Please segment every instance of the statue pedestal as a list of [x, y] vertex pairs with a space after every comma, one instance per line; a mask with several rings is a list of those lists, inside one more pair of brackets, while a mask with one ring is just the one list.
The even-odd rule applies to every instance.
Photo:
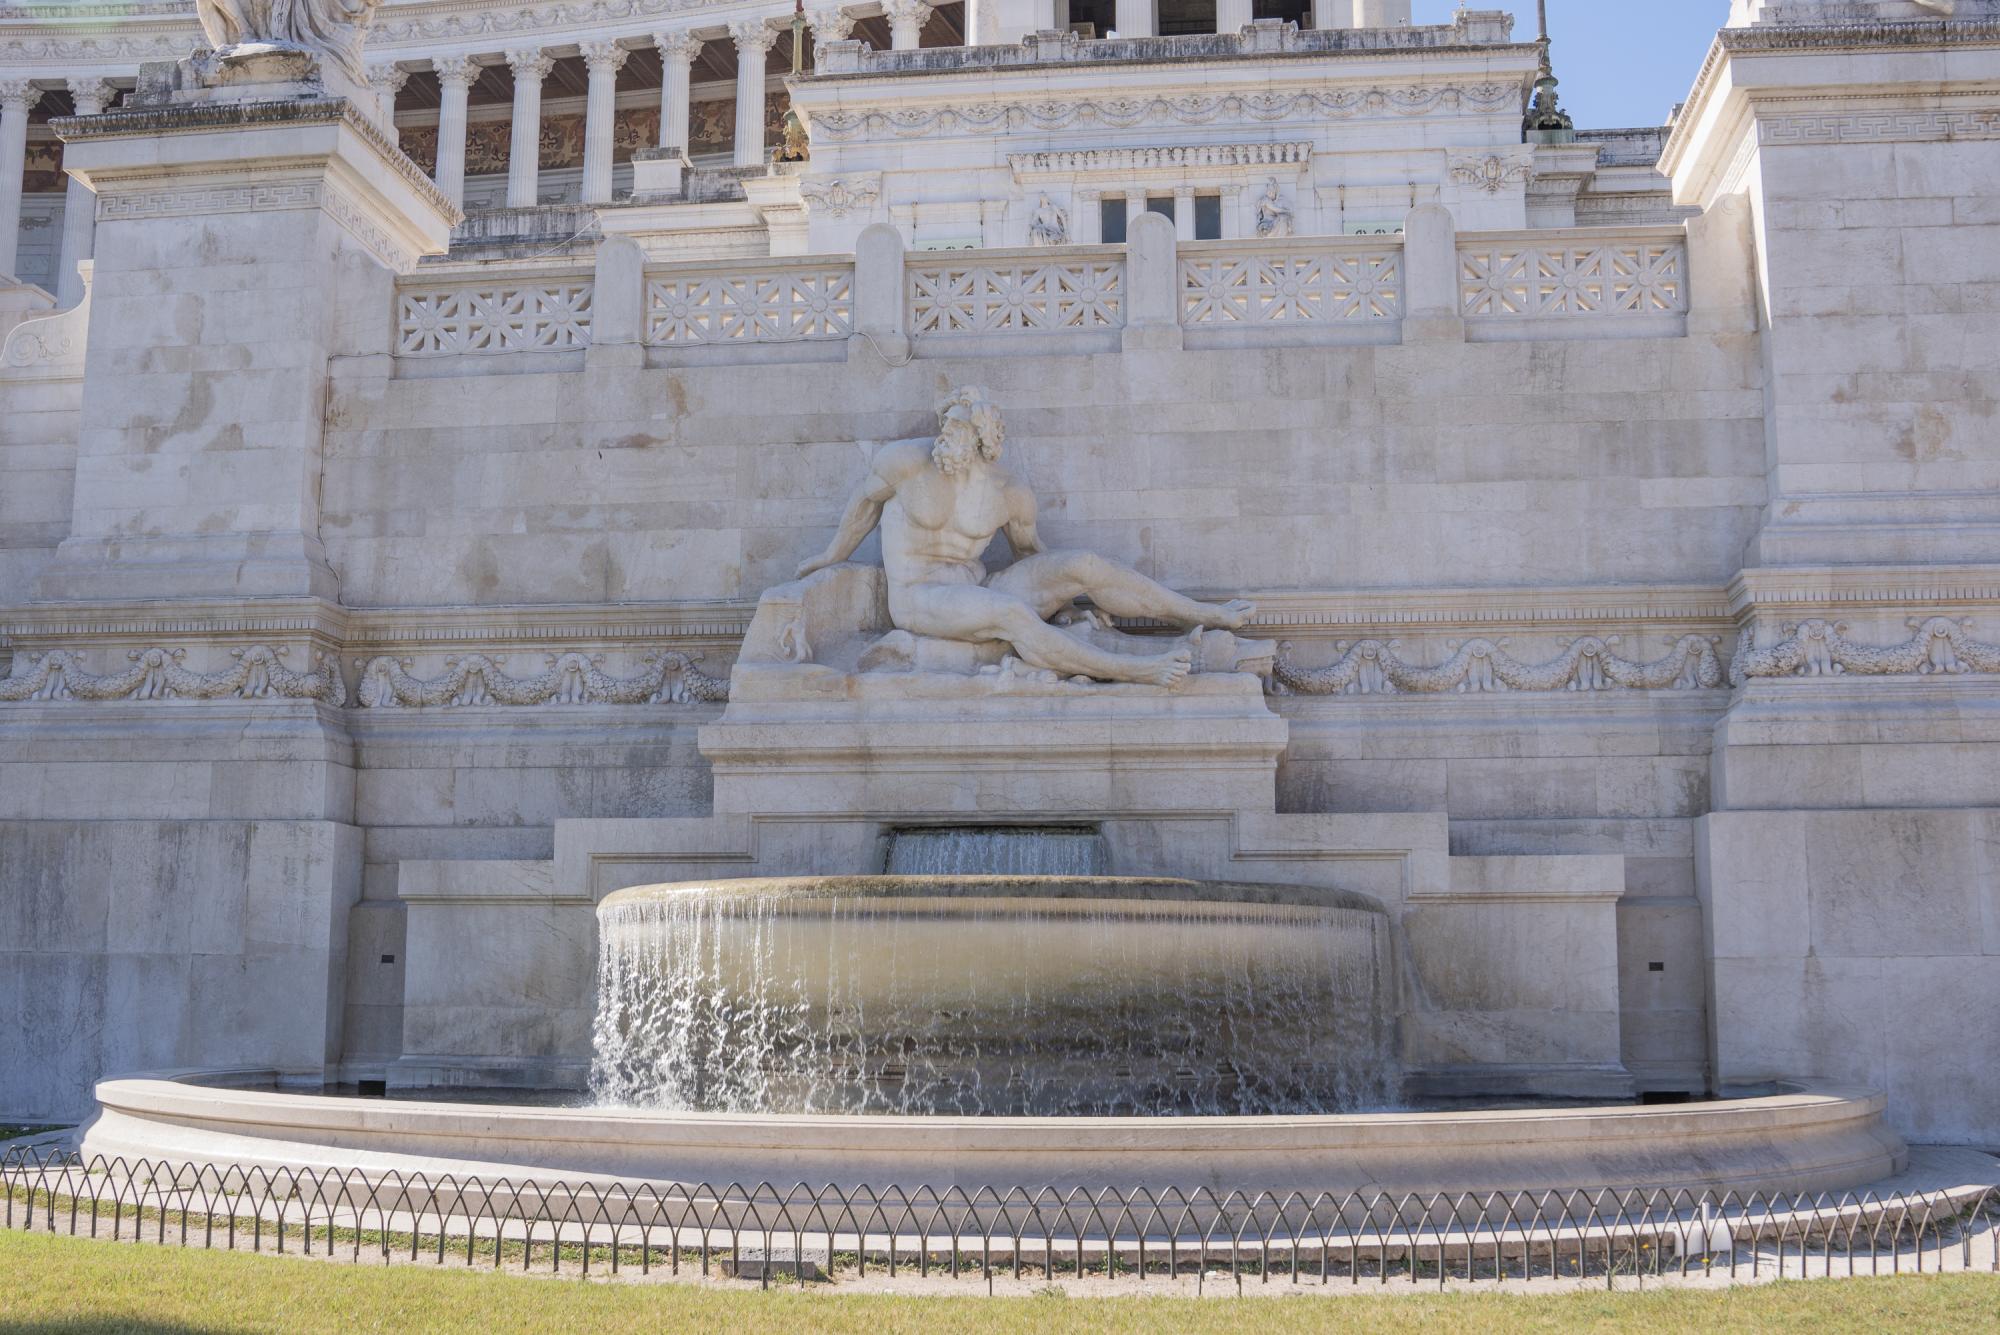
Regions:
[[[317, 535], [321, 445], [330, 357], [372, 350], [393, 303], [389, 277], [446, 248], [457, 210], [356, 104], [340, 98], [296, 96], [297, 53], [271, 52], [267, 58], [223, 64], [233, 80], [180, 91], [154, 66], [137, 105], [62, 124], [66, 166], [96, 192], [98, 224], [71, 531], [36, 588], [43, 600], [339, 596]], [[263, 90], [271, 100], [239, 100]]]
[[1152, 686], [1050, 683], [1000, 670], [979, 675], [938, 672], [852, 674], [818, 664], [738, 665], [731, 678], [731, 701], [722, 719], [699, 730], [699, 748], [714, 770], [715, 812], [1034, 818], [1274, 810], [1277, 761], [1287, 742], [1287, 724], [1266, 706], [1259, 679], [1248, 673], [1197, 674], [1171, 690]]
[[[910, 815], [1056, 819], [1087, 811], [1102, 816], [1274, 810], [1277, 761], [1287, 742], [1288, 725], [1268, 708], [1258, 674], [1233, 667], [1268, 665], [1269, 645], [1210, 631], [1197, 647], [1197, 671], [1174, 688], [1065, 680], [1008, 657], [1005, 645], [929, 640], [890, 628], [883, 572], [874, 566], [840, 565], [765, 592], [731, 677], [730, 704], [719, 721], [700, 730], [699, 747], [713, 768], [716, 814]], [[1079, 627], [1080, 636], [1116, 636]]]

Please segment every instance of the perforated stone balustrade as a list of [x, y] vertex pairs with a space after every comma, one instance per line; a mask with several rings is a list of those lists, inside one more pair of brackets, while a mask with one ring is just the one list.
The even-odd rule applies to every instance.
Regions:
[[[641, 300], [617, 302], [619, 320], [636, 309], [636, 329], [597, 332], [597, 299], [606, 271], [573, 270], [460, 279], [412, 278], [397, 286], [396, 356], [404, 359], [580, 349], [606, 342], [639, 343], [670, 362], [675, 356], [784, 358], [783, 345], [840, 344], [857, 334], [939, 353], [1034, 350], [1036, 345], [1116, 348], [1136, 324], [1173, 327], [1186, 347], [1395, 343], [1410, 337], [1407, 318], [1446, 316], [1447, 336], [1474, 339], [1684, 336], [1691, 299], [1687, 237], [1681, 228], [1623, 228], [1466, 235], [1405, 246], [1403, 236], [1296, 238], [936, 252], [904, 252], [899, 262], [838, 256], [644, 265]], [[1455, 308], [1414, 310], [1424, 291], [1455, 293]], [[621, 286], [639, 272], [635, 261], [614, 271]], [[1422, 337], [1438, 338], [1438, 321], [1425, 318]]]

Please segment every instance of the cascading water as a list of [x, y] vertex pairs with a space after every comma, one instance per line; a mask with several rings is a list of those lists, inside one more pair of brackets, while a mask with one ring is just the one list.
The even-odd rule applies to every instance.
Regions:
[[930, 876], [723, 882], [622, 891], [600, 905], [600, 977], [591, 1091], [595, 1102], [673, 1111], [1042, 1115], [1301, 1114], [1383, 1107], [1390, 1099], [1387, 1050], [1388, 936], [1385, 916], [1371, 908], [1280, 902], [1274, 888], [1089, 877]]
[[932, 827], [897, 830], [892, 834], [887, 862], [887, 873], [894, 876], [983, 875], [1018, 876], [1100, 876], [1109, 871], [1109, 860], [1102, 836], [1092, 829], [1056, 827]]

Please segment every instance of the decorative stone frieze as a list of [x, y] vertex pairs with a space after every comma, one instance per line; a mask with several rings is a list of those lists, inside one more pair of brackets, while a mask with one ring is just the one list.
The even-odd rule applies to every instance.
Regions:
[[572, 651], [546, 655], [547, 670], [529, 677], [513, 677], [501, 670], [506, 658], [477, 653], [447, 658], [443, 675], [419, 679], [408, 672], [413, 660], [384, 655], [354, 662], [359, 672], [356, 695], [360, 708], [493, 705], [524, 706], [555, 704], [609, 703], [613, 704], [723, 702], [728, 699], [728, 680], [708, 676], [694, 667], [700, 656], [672, 649], [646, 654], [642, 671], [634, 677], [615, 677], [601, 670], [604, 656]]
[[345, 704], [345, 690], [330, 655], [315, 650], [311, 669], [300, 673], [282, 665], [287, 648], [258, 645], [231, 650], [232, 667], [204, 674], [183, 667], [186, 649], [157, 647], [127, 651], [130, 668], [102, 675], [85, 671], [81, 651], [62, 649], [17, 655], [12, 676], [0, 680], [0, 702], [61, 701], [264, 699], [310, 699], [336, 706]]
[[1940, 616], [1908, 618], [1907, 623], [1915, 633], [1908, 640], [1888, 646], [1858, 643], [1846, 638], [1847, 623], [1814, 618], [1786, 627], [1785, 639], [1765, 648], [1756, 647], [1754, 630], [1746, 626], [1731, 664], [1730, 679], [1737, 686], [1750, 679], [1795, 676], [1814, 677], [1850, 674], [1859, 676], [1936, 675], [1971, 673], [2000, 673], [2000, 646], [1972, 638], [1969, 621]]
[[862, 173], [843, 177], [821, 178], [802, 178], [799, 185], [801, 198], [812, 208], [831, 217], [844, 217], [856, 210], [866, 211], [876, 203], [880, 196], [881, 173]]
[[1451, 153], [1447, 155], [1449, 175], [1454, 184], [1482, 191], [1488, 194], [1497, 194], [1514, 186], [1524, 186], [1534, 179], [1535, 173], [1532, 151], [1509, 150], [1504, 153], [1467, 154]]
[[1574, 641], [1556, 658], [1537, 664], [1525, 663], [1505, 651], [1505, 642], [1479, 638], [1450, 646], [1454, 652], [1442, 663], [1428, 667], [1412, 664], [1397, 655], [1397, 640], [1367, 639], [1351, 645], [1336, 642], [1337, 662], [1320, 669], [1303, 669], [1290, 660], [1290, 642], [1281, 645], [1272, 675], [1272, 693], [1310, 695], [1361, 694], [1592, 691], [1611, 689], [1686, 690], [1719, 688], [1725, 680], [1713, 637], [1686, 635], [1662, 658], [1648, 662], [1633, 661], [1610, 652], [1620, 637], [1585, 636]]
[[1338, 89], [1280, 89], [1256, 93], [1190, 94], [1168, 97], [1049, 98], [879, 110], [837, 109], [813, 113], [814, 126], [835, 141], [853, 139], [872, 132], [907, 138], [1025, 129], [1053, 130], [1088, 124], [1120, 129], [1171, 125], [1312, 123], [1321, 121], [1489, 112], [1518, 101], [1519, 89], [1506, 83]]
[[1311, 162], [1312, 144], [1306, 141], [1267, 144], [1221, 144], [1126, 147], [1009, 154], [1008, 161], [1015, 178], [1032, 175], [1131, 171], [1284, 166], [1301, 166]]

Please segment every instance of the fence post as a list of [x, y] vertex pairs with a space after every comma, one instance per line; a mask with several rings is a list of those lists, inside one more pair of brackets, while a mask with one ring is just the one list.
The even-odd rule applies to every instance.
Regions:
[[1403, 330], [1403, 343], [1436, 342], [1462, 342], [1466, 334], [1459, 292], [1459, 263], [1455, 221], [1449, 211], [1440, 205], [1428, 204], [1413, 208], [1406, 217], [1404, 232], [1404, 255], [1406, 306]]
[[597, 249], [592, 302], [591, 340], [586, 351], [586, 366], [638, 366], [643, 364], [645, 257], [642, 248], [627, 236], [610, 236], [601, 241]]
[[1177, 307], [1177, 241], [1174, 222], [1161, 214], [1145, 212], [1130, 222], [1126, 241], [1125, 322], [1121, 345], [1124, 350], [1179, 350], [1183, 345]]
[[849, 361], [868, 357], [890, 365], [903, 365], [911, 355], [906, 316], [904, 249], [901, 235], [894, 226], [878, 222], [863, 229], [855, 240], [854, 327], [857, 337], [848, 340]]

